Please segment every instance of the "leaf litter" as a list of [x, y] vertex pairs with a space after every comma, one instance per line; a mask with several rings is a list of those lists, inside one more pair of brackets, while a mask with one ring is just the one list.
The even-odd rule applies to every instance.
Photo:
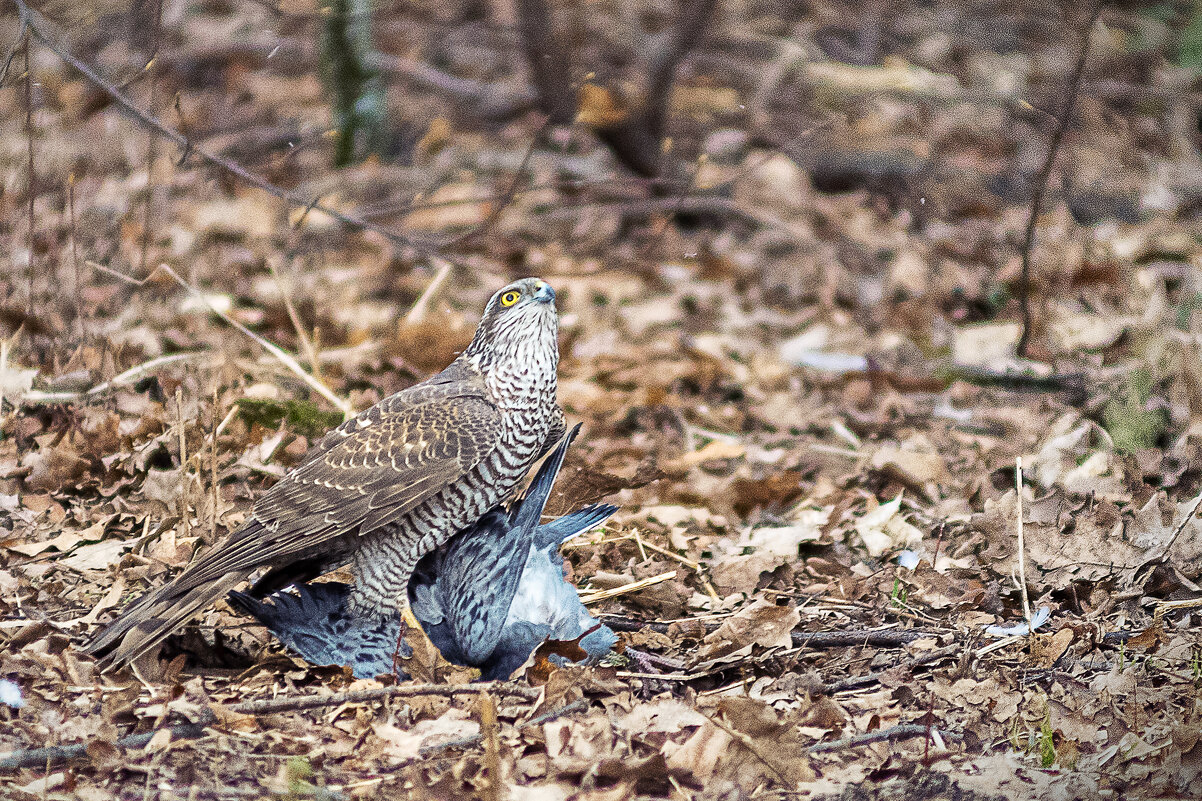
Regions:
[[[843, 95], [833, 61], [749, 112], [755, 92], [722, 40], [706, 45], [714, 76], [684, 75], [676, 123], [683, 152], [709, 148], [697, 185], [730, 184], [739, 217], [630, 212], [646, 199], [590, 139], [572, 134], [573, 153], [536, 149], [522, 187], [435, 294], [423, 264], [374, 233], [347, 233], [319, 210], [304, 215], [253, 189], [212, 181], [161, 149], [148, 179], [142, 130], [98, 101], [90, 83], [36, 50], [35, 236], [26, 237], [23, 154], [0, 201], [7, 212], [0, 472], [0, 763], [31, 748], [63, 748], [0, 773], [4, 798], [533, 798], [1137, 798], [1202, 796], [1202, 642], [1197, 635], [1202, 576], [1202, 459], [1196, 211], [1154, 107], [1113, 115], [1104, 100], [1084, 96], [1077, 138], [1063, 156], [1079, 169], [1041, 218], [1035, 281], [1045, 327], [1039, 360], [1017, 360], [1012, 283], [1026, 200], [996, 187], [1031, 177], [1010, 158], [1031, 143], [983, 93], [932, 107], [929, 96], [1019, 81], [1033, 97], [1054, 97], [1032, 66], [1059, 53], [1060, 41], [956, 5], [958, 21], [1007, 29], [1023, 49], [952, 48], [938, 22], [907, 8], [901, 55], [936, 71], [914, 84], [929, 94]], [[607, 527], [568, 544], [569, 574], [627, 651], [609, 666], [557, 668], [545, 657], [572, 644], [548, 643], [507, 693], [417, 647], [415, 691], [300, 663], [223, 605], [205, 611], [162, 660], [106, 677], [77, 648], [87, 634], [244, 520], [251, 505], [342, 413], [221, 315], [283, 348], [337, 397], [359, 409], [440, 369], [466, 343], [483, 299], [516, 274], [540, 274], [558, 289], [562, 319], [561, 402], [585, 426], [548, 511], [609, 499], [623, 508]], [[303, 62], [280, 70], [210, 50], [222, 37], [279, 29], [265, 6], [209, 4], [177, 21], [156, 78], [171, 87], [197, 141], [224, 142], [277, 180], [320, 193], [330, 209], [374, 208], [401, 231], [459, 235], [488, 219], [537, 126], [523, 119], [499, 130], [476, 127], [449, 111], [405, 120], [422, 139], [408, 165], [374, 163], [332, 174], [319, 139], [328, 112]], [[1086, 215], [1104, 188], [1075, 184], [1097, 163], [1115, 165], [1160, 211], [1122, 222]], [[896, 146], [931, 161], [899, 183], [835, 175]], [[99, 51], [80, 21], [69, 38], [114, 74], [146, 63], [123, 39]], [[1111, 38], [1089, 74], [1138, 83], [1154, 79]], [[24, 108], [7, 98], [0, 107], [5, 153], [25, 154]], [[827, 155], [816, 162], [794, 144], [768, 149], [751, 111]], [[785, 33], [736, 9], [727, 23], [764, 46]], [[311, 132], [286, 155], [248, 135], [252, 122], [269, 142], [271, 125]], [[1016, 579], [1021, 558], [1038, 625], [1029, 637]], [[484, 69], [452, 41], [439, 58], [465, 74]], [[1025, 551], [1018, 553], [1015, 459], [1022, 456]], [[891, 80], [918, 68], [900, 61], [862, 77]], [[220, 103], [242, 135], [232, 138], [206, 103]], [[304, 698], [312, 705], [259, 710], [254, 703]], [[1117, 9], [1104, 25], [1153, 24]], [[199, 290], [187, 292], [154, 266], [166, 265]], [[76, 220], [62, 210], [73, 171]]]

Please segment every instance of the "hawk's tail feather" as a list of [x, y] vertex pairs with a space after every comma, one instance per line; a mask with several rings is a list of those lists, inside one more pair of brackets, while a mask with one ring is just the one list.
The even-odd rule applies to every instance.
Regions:
[[98, 657], [104, 669], [114, 669], [129, 664], [158, 646], [197, 612], [209, 606], [246, 578], [246, 573], [233, 573], [202, 586], [187, 586], [175, 581], [150, 592], [122, 611], [121, 615], [87, 645], [86, 652]]

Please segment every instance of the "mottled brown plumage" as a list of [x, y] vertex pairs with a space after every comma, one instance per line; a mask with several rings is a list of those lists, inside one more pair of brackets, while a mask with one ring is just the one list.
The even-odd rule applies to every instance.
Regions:
[[392, 614], [420, 557], [512, 495], [531, 465], [564, 435], [564, 419], [555, 397], [558, 356], [554, 292], [542, 281], [526, 278], [502, 289], [490, 300], [471, 344], [450, 366], [432, 378], [385, 399], [327, 434], [312, 448], [302, 464], [285, 476], [255, 504], [250, 521], [168, 584], [144, 596], [128, 608], [87, 647], [111, 666], [123, 665], [152, 649], [196, 612], [214, 602], [259, 569], [270, 568], [249, 591], [255, 598], [353, 561], [357, 580], [349, 602], [357, 614]]

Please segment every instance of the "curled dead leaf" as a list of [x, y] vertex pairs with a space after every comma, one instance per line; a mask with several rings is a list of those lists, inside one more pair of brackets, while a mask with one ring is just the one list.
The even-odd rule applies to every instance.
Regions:
[[800, 621], [800, 612], [792, 606], [778, 606], [768, 601], [759, 600], [726, 619], [718, 629], [705, 637], [696, 655], [695, 664], [723, 657], [752, 645], [764, 647], [787, 647], [792, 644], [791, 633]]

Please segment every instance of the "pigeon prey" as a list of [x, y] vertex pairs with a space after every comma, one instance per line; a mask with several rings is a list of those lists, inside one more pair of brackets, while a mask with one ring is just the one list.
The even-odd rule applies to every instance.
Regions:
[[489, 300], [470, 346], [441, 373], [387, 398], [331, 431], [312, 448], [302, 463], [278, 482], [257, 502], [247, 523], [166, 585], [137, 600], [88, 646], [110, 666], [122, 665], [151, 650], [201, 608], [207, 607], [261, 568], [269, 568], [248, 592], [257, 599], [295, 582], [306, 581], [350, 562], [356, 579], [348, 598], [348, 609], [359, 618], [392, 617], [419, 559], [512, 495], [532, 464], [564, 436], [564, 416], [556, 400], [558, 355], [555, 293], [546, 282], [525, 278], [501, 289]]
[[[576, 640], [593, 661], [609, 653], [616, 641], [614, 633], [594, 620], [580, 602], [575, 587], [564, 581], [563, 562], [557, 551], [561, 543], [606, 521], [618, 508], [610, 505], [592, 505], [540, 526], [541, 515], [567, 449], [580, 426], [575, 427], [540, 468], [525, 497], [508, 513], [498, 506], [420, 561], [408, 588], [409, 605], [428, 636], [447, 661], [481, 669], [483, 679], [507, 679], [545, 639]], [[400, 616], [359, 618], [347, 609], [349, 585], [332, 582], [298, 585], [263, 602], [242, 593], [230, 593], [230, 605], [257, 618], [286, 646], [313, 664], [349, 666], [356, 677], [369, 678], [393, 671], [400, 629]]]

